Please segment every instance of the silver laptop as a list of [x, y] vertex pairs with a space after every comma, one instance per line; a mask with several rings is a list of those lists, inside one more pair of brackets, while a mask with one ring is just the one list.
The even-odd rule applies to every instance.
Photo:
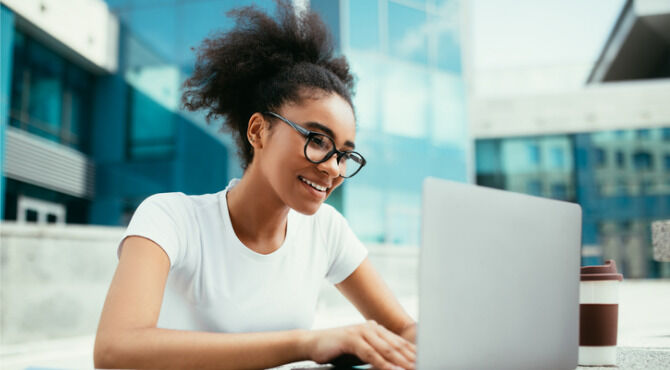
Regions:
[[422, 237], [420, 255], [418, 354], [417, 367], [421, 369], [572, 369], [577, 368], [581, 227], [581, 209], [579, 205], [476, 186], [429, 178], [423, 184]]

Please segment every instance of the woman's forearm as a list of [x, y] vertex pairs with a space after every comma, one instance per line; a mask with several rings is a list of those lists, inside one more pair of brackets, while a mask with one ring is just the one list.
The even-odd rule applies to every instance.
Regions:
[[308, 332], [303, 330], [297, 330], [277, 332], [247, 333], [216, 333], [172, 330], [155, 328], [124, 330], [109, 334], [98, 332], [95, 345], [94, 358], [96, 368], [173, 368], [206, 369], [233, 368], [237, 369], [266, 368], [297, 361], [310, 359], [306, 347]]
[[399, 334], [404, 339], [413, 343], [416, 343], [416, 334], [417, 324], [418, 323], [414, 322], [404, 327]]

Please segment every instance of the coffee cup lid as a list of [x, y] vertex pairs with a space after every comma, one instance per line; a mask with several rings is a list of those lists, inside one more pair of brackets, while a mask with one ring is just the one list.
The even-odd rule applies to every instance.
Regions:
[[595, 281], [610, 280], [623, 281], [623, 275], [617, 272], [616, 264], [614, 260], [606, 260], [604, 265], [588, 266], [581, 267], [580, 281]]

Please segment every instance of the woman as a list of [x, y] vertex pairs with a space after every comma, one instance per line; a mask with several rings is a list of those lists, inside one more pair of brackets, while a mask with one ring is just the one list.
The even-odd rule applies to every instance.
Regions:
[[[355, 150], [355, 116], [352, 103], [353, 78], [346, 59], [334, 57], [331, 38], [318, 16], [310, 11], [297, 14], [289, 3], [279, 0], [277, 21], [252, 6], [231, 12], [238, 20], [234, 30], [203, 42], [193, 76], [185, 83], [184, 106], [190, 110], [206, 110], [209, 118], [224, 118], [226, 126], [236, 138], [245, 174], [220, 193], [192, 196], [176, 193], [157, 194], [146, 199], [136, 210], [119, 248], [119, 262], [100, 319], [94, 354], [96, 367], [131, 368], [266, 368], [304, 359], [323, 363], [342, 354], [353, 354], [378, 368], [413, 368], [415, 359], [415, 324], [392, 295], [368, 261], [366, 250], [340, 214], [323, 202], [334, 189], [361, 169], [366, 161]], [[319, 288], [324, 277], [334, 284], [369, 321], [363, 324], [324, 330], [308, 330], [315, 312]]]

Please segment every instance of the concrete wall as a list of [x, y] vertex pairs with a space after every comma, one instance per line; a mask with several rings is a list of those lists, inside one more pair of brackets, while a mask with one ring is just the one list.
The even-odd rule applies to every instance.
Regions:
[[[94, 335], [107, 291], [117, 264], [116, 247], [124, 229], [119, 227], [81, 226], [65, 225], [61, 226], [6, 223], [0, 223], [0, 344], [7, 345], [81, 336]], [[416, 319], [418, 311], [418, 248], [386, 245], [368, 245], [370, 259], [374, 265], [408, 312]], [[350, 303], [332, 286], [324, 281], [314, 327], [329, 327], [363, 321], [362, 317]]]
[[116, 266], [116, 246], [122, 233], [123, 228], [81, 226], [24, 225], [4, 222], [0, 224], [0, 343], [4, 345], [17, 343], [94, 334], [107, 291]]

